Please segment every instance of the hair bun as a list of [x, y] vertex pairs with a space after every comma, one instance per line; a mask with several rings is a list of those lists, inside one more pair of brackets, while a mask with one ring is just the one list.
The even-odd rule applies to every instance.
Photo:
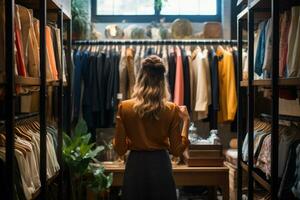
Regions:
[[159, 56], [153, 55], [148, 56], [150, 57], [145, 58], [142, 62], [142, 66], [145, 70], [154, 71], [159, 71], [163, 73], [166, 71], [164, 70], [166, 70], [161, 58]]

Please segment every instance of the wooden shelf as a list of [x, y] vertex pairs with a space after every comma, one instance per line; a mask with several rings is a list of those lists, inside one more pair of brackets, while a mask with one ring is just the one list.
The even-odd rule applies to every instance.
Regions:
[[[296, 86], [300, 87], [300, 78], [288, 78], [286, 79], [279, 79], [278, 84], [278, 85], [282, 87], [289, 86]], [[253, 86], [271, 87], [272, 85], [272, 80], [270, 79], [265, 79], [263, 80], [253, 80]], [[241, 81], [240, 84], [241, 87], [248, 87], [248, 80], [243, 80], [245, 81]]]
[[15, 78], [15, 82], [17, 85], [30, 86], [39, 86], [40, 84], [40, 78], [24, 77], [20, 76], [16, 76]]
[[[47, 180], [47, 184], [48, 186], [52, 184], [56, 179], [59, 175], [60, 171], [57, 172], [57, 173]], [[31, 200], [37, 199], [40, 194], [41, 190], [40, 189], [42, 188], [38, 188], [32, 195], [32, 196]]]
[[[71, 1], [69, 0], [47, 0], [47, 9], [50, 10], [58, 10], [62, 9], [64, 16], [65, 19], [71, 19], [71, 10], [70, 12], [71, 6]], [[30, 9], [33, 9], [38, 10], [39, 8], [39, 1], [35, 0], [16, 0], [16, 4], [22, 5]]]
[[[253, 168], [252, 175], [252, 176], [254, 179], [255, 180], [263, 187], [269, 192], [271, 192], [271, 186], [269, 182], [264, 178], [260, 176], [257, 172], [257, 169]], [[242, 167], [244, 171], [248, 172], [249, 171], [249, 167], [248, 166], [245, 162], [242, 161], [240, 162]]]
[[[16, 85], [27, 86], [40, 86], [40, 78], [27, 77], [17, 76], [15, 78], [15, 83]], [[47, 85], [50, 86], [59, 86], [59, 81], [47, 81]], [[0, 80], [0, 85], [5, 85], [5, 80], [1, 79]], [[63, 86], [67, 86], [67, 85], [66, 81], [64, 84], [63, 82]]]
[[[54, 81], [56, 82], [50, 82], [52, 83], [49, 85], [54, 86], [58, 87], [59, 85], [59, 81]], [[65, 82], [63, 82], [63, 87], [66, 87], [67, 85], [67, 83]]]

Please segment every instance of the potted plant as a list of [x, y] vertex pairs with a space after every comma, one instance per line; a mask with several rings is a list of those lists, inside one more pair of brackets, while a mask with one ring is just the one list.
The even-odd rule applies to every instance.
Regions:
[[87, 11], [88, 7], [87, 9], [88, 0], [72, 0], [71, 6], [72, 20], [72, 37], [74, 40], [85, 39], [88, 33], [88, 30], [90, 26], [88, 13]]
[[[106, 176], [104, 167], [100, 165], [96, 158], [97, 155], [104, 150], [104, 146], [95, 146], [95, 143], [90, 143], [91, 134], [87, 132], [87, 128], [86, 124], [83, 119], [79, 121], [75, 129], [75, 133], [74, 137], [70, 137], [66, 134], [64, 134], [63, 155], [63, 159], [65, 163], [69, 168], [71, 175], [71, 182], [73, 199], [76, 200], [76, 199], [80, 200], [85, 199], [84, 197], [87, 189], [89, 188], [97, 194], [105, 194], [108, 190], [112, 184], [113, 179], [111, 173]], [[103, 195], [101, 195], [96, 199], [101, 199]], [[97, 163], [97, 165], [94, 164]]]

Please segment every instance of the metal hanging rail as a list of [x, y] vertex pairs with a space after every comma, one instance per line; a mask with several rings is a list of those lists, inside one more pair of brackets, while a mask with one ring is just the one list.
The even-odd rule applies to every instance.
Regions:
[[237, 40], [80, 40], [76, 41], [73, 41], [73, 45], [222, 45], [237, 45]]

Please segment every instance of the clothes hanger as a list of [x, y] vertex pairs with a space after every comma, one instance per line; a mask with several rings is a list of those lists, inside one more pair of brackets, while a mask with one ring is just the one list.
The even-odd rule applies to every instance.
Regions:
[[35, 132], [39, 132], [39, 125], [38, 127], [39, 123], [36, 121], [31, 121], [30, 126], [31, 130]]
[[27, 132], [28, 131], [24, 130], [24, 128], [19, 127], [21, 126], [16, 126], [15, 129], [16, 133], [22, 137], [23, 137], [27, 140], [31, 141], [31, 137], [30, 136]]
[[4, 134], [2, 133], [0, 133], [0, 146], [2, 147], [6, 145], [6, 138]]

